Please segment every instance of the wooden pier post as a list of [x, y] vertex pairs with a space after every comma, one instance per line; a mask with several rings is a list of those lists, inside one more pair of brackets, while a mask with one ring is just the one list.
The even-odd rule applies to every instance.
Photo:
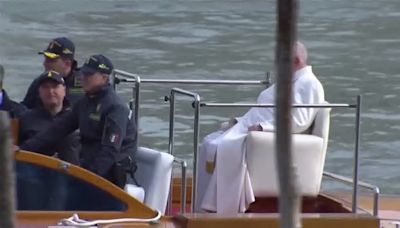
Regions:
[[297, 0], [277, 0], [277, 19], [276, 42], [276, 63], [278, 75], [277, 80], [277, 91], [276, 102], [277, 106], [276, 113], [276, 146], [276, 156], [277, 160], [278, 176], [281, 194], [279, 198], [280, 227], [285, 228], [301, 228], [300, 207], [301, 201], [298, 193], [296, 172], [293, 164], [293, 160], [291, 152], [291, 116], [292, 94], [293, 60], [293, 53], [294, 46], [297, 40]]
[[15, 196], [14, 192], [15, 186], [15, 180], [13, 166], [13, 160], [12, 142], [10, 120], [7, 112], [0, 111], [0, 228], [14, 228], [15, 216]]

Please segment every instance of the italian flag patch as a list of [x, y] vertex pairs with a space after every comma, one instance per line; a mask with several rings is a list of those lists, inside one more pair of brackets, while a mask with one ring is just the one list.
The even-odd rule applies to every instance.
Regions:
[[114, 143], [118, 142], [119, 136], [118, 134], [112, 134], [110, 138], [110, 142], [113, 143]]

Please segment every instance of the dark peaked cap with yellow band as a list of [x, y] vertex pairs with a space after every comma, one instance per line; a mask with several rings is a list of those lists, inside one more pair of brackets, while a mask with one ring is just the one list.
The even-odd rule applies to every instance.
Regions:
[[45, 50], [37, 53], [52, 59], [55, 58], [62, 57], [72, 59], [74, 59], [75, 46], [73, 42], [67, 38], [65, 37], [60, 37], [53, 39]]
[[93, 55], [87, 59], [83, 65], [80, 69], [81, 74], [84, 75], [91, 75], [97, 72], [109, 75], [112, 71], [114, 69], [113, 65], [109, 59], [103, 55], [99, 54], [97, 55]]
[[42, 73], [39, 77], [38, 81], [39, 87], [43, 82], [48, 81], [53, 81], [59, 84], [61, 84], [65, 85], [64, 76], [64, 75], [55, 71], [49, 70], [51, 71], [46, 71]]

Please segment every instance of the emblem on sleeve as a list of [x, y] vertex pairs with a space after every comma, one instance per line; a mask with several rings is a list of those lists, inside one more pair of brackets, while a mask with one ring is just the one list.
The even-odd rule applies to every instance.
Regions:
[[117, 134], [111, 134], [110, 138], [110, 142], [113, 143], [117, 143], [119, 138], [119, 135]]

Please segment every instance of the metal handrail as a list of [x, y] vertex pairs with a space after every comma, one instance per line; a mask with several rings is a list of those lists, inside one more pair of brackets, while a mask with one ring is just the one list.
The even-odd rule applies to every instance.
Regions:
[[[181, 180], [182, 178], [181, 185], [181, 198], [180, 213], [185, 213], [186, 211], [186, 181], [187, 167], [187, 163], [185, 160], [177, 158], [174, 158], [174, 162], [177, 163], [179, 163], [181, 166]], [[172, 208], [172, 186], [173, 188], [172, 183], [171, 183], [170, 188], [170, 195], [168, 199], [169, 206], [168, 210], [169, 214], [171, 214]], [[171, 181], [172, 182], [173, 179], [171, 179]]]
[[[113, 71], [111, 80], [115, 89], [115, 85], [121, 82], [135, 83], [133, 90], [133, 98], [135, 101], [135, 120], [138, 127], [139, 123], [140, 87], [141, 83], [158, 83], [189, 84], [220, 84], [251, 85], [266, 84], [268, 87], [270, 83], [269, 77], [269, 73], [267, 73], [267, 80], [243, 81], [245, 80], [190, 80], [168, 79], [141, 79], [139, 75], [116, 69]], [[200, 103], [200, 96], [195, 93], [177, 88], [173, 88], [171, 91], [171, 97], [173, 101], [170, 105], [170, 129], [169, 152], [173, 154], [174, 113], [175, 106], [174, 93], [179, 93], [183, 95], [194, 97], [195, 102], [193, 104], [195, 109], [194, 138], [194, 159], [193, 164], [194, 171], [192, 195], [192, 211], [195, 207], [195, 199], [197, 172], [197, 158], [198, 148], [199, 126], [199, 115], [200, 107], [276, 107], [272, 104], [239, 104], [217, 103]], [[361, 96], [357, 96], [357, 104], [352, 105], [348, 104], [310, 105], [293, 105], [294, 108], [308, 107], [317, 108], [334, 108], [341, 107], [356, 108], [356, 113], [355, 145], [354, 154], [353, 187], [352, 212], [356, 213], [358, 202], [359, 156], [360, 127], [361, 109]], [[123, 76], [128, 78], [118, 78], [117, 75]]]
[[358, 189], [359, 183], [358, 185], [359, 177], [359, 172], [358, 174], [359, 168], [359, 149], [360, 137], [360, 133], [361, 125], [360, 127], [361, 115], [361, 98], [360, 94], [357, 98], [356, 114], [355, 123], [356, 128], [355, 129], [355, 149], [353, 165], [353, 198], [352, 213], [356, 213], [358, 202]]
[[[165, 84], [204, 84], [227, 85], [265, 85], [267, 88], [270, 84], [270, 74], [268, 71], [266, 75], [266, 80], [197, 80], [175, 79], [141, 79], [140, 75], [117, 69], [114, 69], [110, 77], [110, 82], [115, 91], [116, 89], [116, 85], [122, 82], [130, 83], [134, 83], [134, 86], [132, 88], [132, 102], [134, 102], [134, 106], [135, 122], [138, 130], [139, 128], [140, 102], [140, 89], [142, 83]], [[125, 77], [123, 78], [117, 77], [119, 75]], [[137, 137], [137, 141], [139, 141], [139, 137]], [[130, 108], [133, 109], [133, 107]]]
[[[111, 74], [110, 82], [115, 90], [116, 89], [116, 85], [123, 82], [128, 83], [134, 83], [134, 86], [132, 88], [132, 100], [129, 102], [132, 102], [131, 109], [134, 109], [135, 117], [135, 122], [138, 130], [139, 128], [140, 104], [140, 89], [142, 83], [146, 83], [179, 84], [203, 84], [226, 85], [266, 85], [267, 88], [270, 84], [270, 74], [268, 71], [266, 75], [266, 80], [202, 80], [160, 79], [141, 79], [140, 75], [117, 69], [115, 69]], [[173, 137], [170, 136], [169, 148], [169, 152], [173, 155]], [[178, 92], [181, 89], [177, 89], [177, 93], [184, 92], [180, 94], [192, 96], [191, 92], [182, 90]], [[197, 173], [194, 173], [193, 184], [193, 191], [196, 190], [196, 179]], [[173, 127], [174, 123], [170, 121], [170, 135], [172, 130], [173, 135]], [[184, 202], [186, 202], [186, 189], [181, 196], [185, 198]], [[199, 131], [195, 129], [195, 134], [198, 140]], [[169, 199], [170, 205], [172, 205], [172, 194]], [[195, 194], [192, 194], [192, 202], [194, 201]], [[192, 210], [194, 210], [195, 205], [192, 203]], [[171, 102], [171, 105], [174, 109], [174, 103]], [[182, 183], [186, 185], [186, 179]], [[125, 78], [117, 77], [119, 75]], [[139, 135], [136, 140], [139, 141]], [[186, 206], [182, 207], [183, 203], [180, 207], [186, 208]], [[194, 168], [198, 165], [194, 164]], [[196, 94], [200, 100], [200, 98], [196, 93]], [[200, 101], [198, 99], [198, 104]]]
[[[355, 146], [354, 150], [353, 175], [353, 179], [352, 212], [356, 213], [358, 202], [358, 188], [359, 172], [358, 174], [359, 166], [359, 154], [360, 132], [361, 105], [361, 95], [357, 95], [357, 104], [300, 104], [302, 105], [296, 104], [291, 105], [294, 108], [302, 108], [306, 107], [313, 108], [337, 108], [341, 107], [350, 108], [355, 108], [356, 110]], [[263, 107], [270, 108], [277, 106], [273, 104], [259, 104], [233, 103], [235, 104], [229, 103], [200, 103], [200, 107]]]
[[[267, 103], [263, 104], [253, 103], [207, 103], [201, 102], [200, 105], [202, 107], [249, 107], [268, 108], [272, 108], [276, 107], [276, 105], [271, 103], [267, 104]], [[356, 108], [357, 104], [294, 104], [293, 103], [292, 108]]]
[[[352, 212], [355, 213], [357, 212], [358, 201], [359, 173], [358, 175], [359, 165], [359, 156], [360, 130], [361, 100], [361, 96], [357, 95], [357, 104], [293, 104], [292, 107], [295, 108], [307, 107], [312, 108], [356, 108], [356, 122], [355, 137], [354, 160], [353, 181], [352, 208]], [[267, 104], [229, 103], [214, 103], [194, 102], [193, 106], [195, 109], [195, 126], [198, 126], [195, 128], [194, 141], [194, 158], [193, 162], [194, 166], [193, 169], [194, 175], [193, 179], [192, 200], [196, 197], [197, 179], [198, 145], [198, 131], [200, 107], [262, 107], [271, 108], [277, 106], [274, 104]], [[174, 119], [175, 101], [173, 100], [170, 105], [170, 143], [169, 148], [172, 153], [173, 149], [173, 145], [174, 143], [173, 138], [174, 130], [173, 132]], [[194, 94], [198, 96], [199, 95], [185, 90], [174, 88], [171, 92], [172, 95], [174, 90], [182, 92], [187, 95], [194, 96]], [[194, 206], [195, 202], [192, 201], [192, 210], [194, 210]]]
[[[262, 84], [267, 85], [270, 83], [266, 80], [200, 80], [180, 79], [142, 79], [142, 83], [153, 83], [174, 84], [200, 84], [227, 85], [257, 85]], [[120, 78], [116, 77], [118, 83], [123, 82], [135, 82], [136, 79], [128, 78]]]
[[[378, 215], [379, 201], [380, 190], [379, 187], [376, 186], [371, 184], [360, 181], [358, 182], [358, 186], [362, 187], [369, 190], [373, 191], [374, 194], [373, 199], [374, 197], [373, 206], [373, 215], [376, 216]], [[353, 180], [350, 178], [336, 174], [328, 172], [323, 172], [323, 176], [326, 177], [339, 181], [343, 183], [353, 184]]]
[[[111, 73], [111, 80], [110, 80], [115, 91], [116, 88], [116, 84], [118, 84], [118, 80], [117, 74], [120, 75], [124, 76], [129, 77], [135, 80], [135, 82], [134, 80], [135, 85], [132, 89], [132, 99], [134, 100], [135, 106], [134, 111], [135, 117], [134, 115], [136, 126], [136, 128], [139, 129], [139, 119], [140, 111], [139, 113], [140, 107], [140, 85], [142, 80], [141, 79], [139, 75], [120, 70], [116, 69]], [[137, 140], [139, 140], [139, 137], [137, 137]]]
[[[266, 80], [210, 80], [198, 79], [194, 80], [190, 79], [142, 79], [141, 83], [148, 83], [179, 84], [201, 84], [230, 85], [234, 84], [235, 85], [256, 85], [263, 84], [269, 87], [270, 83], [270, 72], [266, 72]], [[118, 84], [122, 82], [134, 82], [139, 75], [130, 73], [125, 71], [116, 69], [112, 75], [112, 79], [113, 84]], [[117, 73], [118, 74], [127, 78], [121, 78], [117, 77]]]
[[194, 212], [196, 205], [196, 195], [195, 193], [197, 189], [197, 172], [198, 150], [199, 130], [199, 126], [200, 104], [200, 96], [196, 93], [181, 89], [177, 88], [173, 88], [169, 97], [166, 95], [165, 100], [170, 102], [170, 115], [169, 138], [169, 148], [168, 150], [170, 154], [174, 155], [174, 134], [175, 112], [175, 94], [178, 94], [190, 97], [192, 97], [194, 101], [193, 101], [192, 105], [194, 108], [194, 128], [193, 149], [193, 153], [194, 157], [193, 162], [193, 168], [192, 187], [191, 208]]

